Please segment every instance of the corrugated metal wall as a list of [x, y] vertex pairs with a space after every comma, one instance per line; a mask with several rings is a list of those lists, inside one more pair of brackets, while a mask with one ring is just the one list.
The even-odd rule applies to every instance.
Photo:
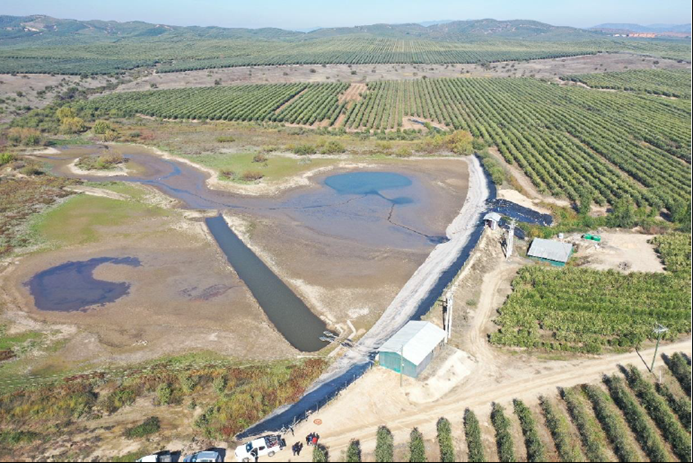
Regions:
[[[418, 370], [416, 365], [406, 359], [402, 362], [400, 355], [398, 353], [388, 352], [379, 352], [379, 361], [381, 366], [392, 370], [400, 374], [400, 368], [403, 367], [403, 374], [416, 378], [420, 372], [430, 360], [428, 357], [423, 363], [422, 361], [423, 368], [420, 364]], [[428, 356], [432, 358], [432, 355]]]

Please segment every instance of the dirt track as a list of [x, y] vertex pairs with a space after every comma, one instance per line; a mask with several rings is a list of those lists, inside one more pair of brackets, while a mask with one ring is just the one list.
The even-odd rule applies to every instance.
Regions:
[[[520, 264], [505, 260], [500, 253], [491, 252], [496, 265], [495, 270], [484, 275], [477, 310], [469, 316], [465, 349], [476, 361], [469, 376], [463, 377], [451, 391], [438, 400], [417, 403], [411, 391], [422, 388], [419, 381], [405, 377], [401, 388], [399, 375], [383, 368], [375, 368], [350, 387], [335, 401], [296, 428], [296, 436], [302, 436], [317, 430], [332, 456], [339, 456], [353, 439], [359, 440], [364, 456], [374, 451], [377, 427], [386, 424], [394, 435], [395, 443], [405, 443], [412, 428], [417, 427], [428, 440], [435, 436], [435, 424], [440, 417], [446, 417], [460, 433], [465, 408], [475, 410], [482, 421], [489, 416], [491, 403], [508, 403], [517, 398], [532, 403], [541, 394], [556, 395], [558, 388], [599, 381], [602, 375], [616, 373], [618, 365], [632, 364], [644, 369], [644, 365], [637, 352], [599, 357], [580, 357], [574, 360], [543, 360], [518, 352], [514, 354], [507, 351], [492, 348], [486, 339], [491, 319], [506, 297], [510, 280]], [[691, 354], [691, 339], [686, 339], [660, 348], [660, 352], [670, 355], [677, 351]], [[489, 246], [495, 246], [492, 233], [487, 231], [476, 252], [489, 253]], [[652, 358], [653, 348], [641, 353], [644, 358]], [[315, 418], [323, 421], [319, 427], [314, 424]], [[305, 454], [293, 461], [302, 461]], [[659, 368], [664, 364], [659, 360]]]
[[[558, 367], [549, 367], [547, 371], [530, 375], [524, 374], [512, 380], [499, 382], [499, 378], [489, 374], [493, 367], [484, 372], [476, 371], [465, 385], [456, 389], [439, 401], [418, 405], [409, 404], [399, 388], [397, 374], [383, 369], [373, 370], [337, 401], [312, 417], [310, 421], [297, 428], [296, 435], [302, 436], [316, 430], [321, 434], [323, 443], [330, 451], [331, 455], [338, 455], [347, 448], [351, 440], [355, 439], [360, 441], [364, 454], [374, 452], [377, 427], [384, 424], [392, 431], [396, 443], [408, 442], [408, 433], [416, 426], [428, 439], [434, 437], [436, 421], [441, 417], [445, 417], [459, 427], [466, 407], [487, 415], [493, 402], [506, 403], [516, 398], [532, 400], [542, 394], [555, 394], [558, 388], [599, 381], [602, 375], [616, 372], [617, 366], [631, 364], [645, 368], [637, 353], [619, 355], [564, 363]], [[661, 347], [660, 352], [670, 355], [676, 352], [692, 353], [690, 339]], [[319, 428], [312, 423], [314, 418], [319, 418], [324, 422]], [[644, 358], [652, 356], [653, 350], [641, 352]], [[377, 409], [372, 408], [375, 403], [379, 403]]]

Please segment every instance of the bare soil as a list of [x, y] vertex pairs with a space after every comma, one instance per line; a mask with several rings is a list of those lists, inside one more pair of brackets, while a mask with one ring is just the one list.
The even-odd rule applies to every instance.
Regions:
[[583, 257], [587, 260], [586, 267], [602, 270], [617, 270], [625, 273], [636, 272], [664, 272], [664, 266], [649, 241], [656, 235], [641, 234], [627, 231], [617, 232], [599, 232], [602, 241], [598, 244], [584, 240], [578, 235], [570, 236], [568, 240], [579, 244], [579, 251], [575, 257]]
[[[389, 370], [376, 367], [342, 393], [339, 398], [312, 416], [310, 420], [296, 428], [300, 436], [316, 430], [321, 434], [323, 443], [334, 453], [345, 449], [351, 439], [360, 440], [365, 455], [374, 452], [377, 426], [385, 424], [394, 433], [396, 443], [408, 442], [408, 431], [417, 426], [431, 443], [435, 436], [435, 423], [442, 415], [451, 421], [454, 433], [463, 432], [462, 424], [464, 409], [469, 408], [475, 411], [480, 421], [488, 458], [493, 459], [495, 454], [493, 431], [488, 422], [492, 401], [505, 405], [508, 415], [512, 415], [512, 400], [518, 398], [535, 410], [539, 395], [556, 396], [558, 388], [599, 381], [604, 373], [616, 373], [618, 365], [631, 364], [645, 368], [637, 352], [608, 356], [577, 356], [570, 360], [543, 360], [517, 352], [492, 349], [487, 340], [487, 335], [493, 328], [490, 321], [509, 293], [509, 283], [520, 264], [516, 261], [506, 262], [498, 250], [499, 244], [493, 232], [487, 231], [485, 240], [475, 252], [481, 254], [463, 278], [471, 278], [469, 284], [457, 284], [456, 305], [463, 305], [469, 289], [481, 281], [478, 302], [473, 312], [468, 311], [465, 318], [454, 322], [457, 343], [462, 344], [466, 352], [472, 355], [475, 363], [470, 375], [463, 378], [450, 392], [431, 402], [422, 403], [412, 400], [410, 390], [422, 387], [418, 380], [404, 377], [404, 387], [399, 387], [400, 375]], [[660, 347], [660, 352], [691, 352], [690, 338]], [[515, 443], [522, 442], [521, 434], [515, 429]], [[318, 427], [311, 423], [314, 418], [322, 419], [322, 425]], [[645, 357], [652, 356], [653, 348], [640, 353]], [[494, 265], [495, 269], [487, 273], [487, 267]], [[535, 416], [540, 425], [541, 415]], [[460, 335], [468, 337], [460, 342]], [[308, 461], [301, 457], [298, 461]]]
[[[243, 283], [229, 266], [202, 222], [191, 213], [185, 218], [182, 212], [174, 211], [163, 217], [146, 217], [121, 225], [99, 226], [97, 242], [33, 254], [15, 261], [0, 276], [6, 310], [3, 316], [16, 321], [21, 319], [15, 312], [28, 315], [30, 319], [48, 326], [75, 326], [76, 333], [59, 352], [57, 356], [48, 355], [34, 366], [35, 370], [82, 367], [105, 363], [118, 364], [137, 362], [167, 355], [206, 349], [214, 342], [215, 350], [231, 357], [251, 359], [278, 359], [295, 355], [295, 351], [273, 327]], [[104, 264], [93, 272], [96, 279], [131, 283], [129, 294], [104, 306], [76, 312], [49, 312], [36, 309], [33, 298], [24, 284], [37, 272], [68, 261], [87, 260], [97, 256], [137, 257], [143, 265], [135, 268]]]
[[504, 62], [494, 63], [487, 67], [475, 64], [421, 65], [401, 64], [355, 65], [299, 65], [243, 67], [158, 74], [153, 71], [138, 80], [120, 86], [116, 91], [149, 90], [154, 83], [158, 89], [203, 86], [213, 86], [216, 79], [221, 79], [221, 85], [261, 83], [320, 82], [336, 81], [341, 82], [364, 83], [381, 80], [411, 80], [423, 78], [452, 77], [533, 77], [559, 81], [559, 77], [570, 74], [615, 71], [630, 69], [690, 69], [690, 64], [670, 60], [623, 53], [624, 54], [602, 54], [552, 59], [535, 60], [519, 62]]

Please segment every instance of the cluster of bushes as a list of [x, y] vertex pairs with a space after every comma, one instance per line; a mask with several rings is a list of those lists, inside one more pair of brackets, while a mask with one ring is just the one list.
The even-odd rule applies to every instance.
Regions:
[[440, 418], [437, 423], [437, 436], [440, 452], [440, 457], [442, 462], [455, 462], [456, 460], [451, 427], [450, 422], [445, 418]]
[[159, 418], [155, 417], [151, 417], [146, 419], [143, 423], [134, 427], [130, 428], [125, 431], [125, 437], [130, 439], [139, 438], [145, 437], [158, 432], [160, 429], [160, 422]]
[[468, 462], [485, 462], [486, 460], [484, 455], [480, 426], [477, 417], [471, 410], [467, 409], [464, 415], [464, 426], [468, 452]]
[[628, 431], [622, 417], [618, 413], [614, 408], [613, 404], [605, 393], [596, 386], [585, 385], [583, 388], [592, 405], [594, 412], [611, 444], [614, 452], [620, 461], [639, 461], [639, 457], [628, 436]]
[[671, 457], [666, 449], [664, 444], [655, 430], [648, 421], [647, 415], [638, 403], [636, 398], [628, 391], [620, 378], [615, 375], [604, 379], [613, 400], [621, 410], [629, 426], [646, 455], [653, 461], [671, 461]]
[[548, 398], [541, 396], [540, 403], [546, 422], [547, 427], [552, 437], [561, 460], [565, 462], [576, 462], [585, 461], [585, 457], [581, 452], [579, 442], [575, 442], [570, 435], [570, 425], [566, 418], [551, 402]]
[[492, 410], [491, 417], [492, 424], [495, 430], [496, 442], [499, 460], [502, 462], [515, 462], [515, 456], [512, 436], [510, 432], [510, 422], [505, 415], [503, 407], [494, 402]]
[[381, 463], [390, 462], [394, 461], [394, 440], [391, 432], [386, 426], [380, 426], [377, 431], [377, 436], [375, 454], [376, 462]]
[[669, 408], [665, 399], [657, 393], [654, 386], [643, 378], [640, 371], [631, 365], [626, 376], [629, 384], [639, 399], [642, 405], [661, 432], [665, 440], [669, 442], [675, 455], [682, 461], [686, 461], [690, 460], [691, 452], [691, 441], [690, 436], [684, 429]]
[[78, 159], [76, 163], [76, 166], [84, 170], [112, 170], [128, 161], [120, 154], [116, 154], [110, 153], [98, 156], [84, 156]]
[[422, 433], [415, 427], [410, 433], [409, 452], [409, 462], [426, 462], [427, 460], [425, 449], [425, 445]]
[[235, 141], [235, 138], [232, 136], [220, 136], [216, 138], [216, 141], [219, 143], [231, 143]]
[[8, 142], [15, 146], [38, 146], [42, 144], [42, 138], [41, 133], [39, 130], [31, 128], [13, 127], [7, 131], [7, 138]]
[[518, 417], [524, 438], [527, 452], [527, 460], [531, 462], [539, 462], [544, 461], [545, 455], [545, 450], [538, 433], [535, 420], [530, 409], [521, 401], [517, 399], [513, 401], [515, 413]]
[[15, 161], [16, 158], [14, 154], [10, 153], [0, 153], [0, 167]]

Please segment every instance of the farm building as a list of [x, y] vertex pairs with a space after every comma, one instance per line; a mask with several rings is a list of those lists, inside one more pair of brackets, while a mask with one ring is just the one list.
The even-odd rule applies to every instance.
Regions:
[[532, 243], [527, 253], [529, 257], [558, 266], [565, 266], [573, 252], [573, 247], [571, 244], [562, 242], [538, 238], [535, 238]]
[[445, 339], [445, 331], [429, 322], [421, 321], [410, 321], [381, 347], [379, 351], [379, 359], [380, 365], [399, 373], [415, 378], [429, 365], [433, 358], [436, 350]]
[[490, 212], [485, 215], [483, 219], [485, 224], [490, 228], [493, 230], [496, 230], [502, 218], [501, 215], [495, 212]]

